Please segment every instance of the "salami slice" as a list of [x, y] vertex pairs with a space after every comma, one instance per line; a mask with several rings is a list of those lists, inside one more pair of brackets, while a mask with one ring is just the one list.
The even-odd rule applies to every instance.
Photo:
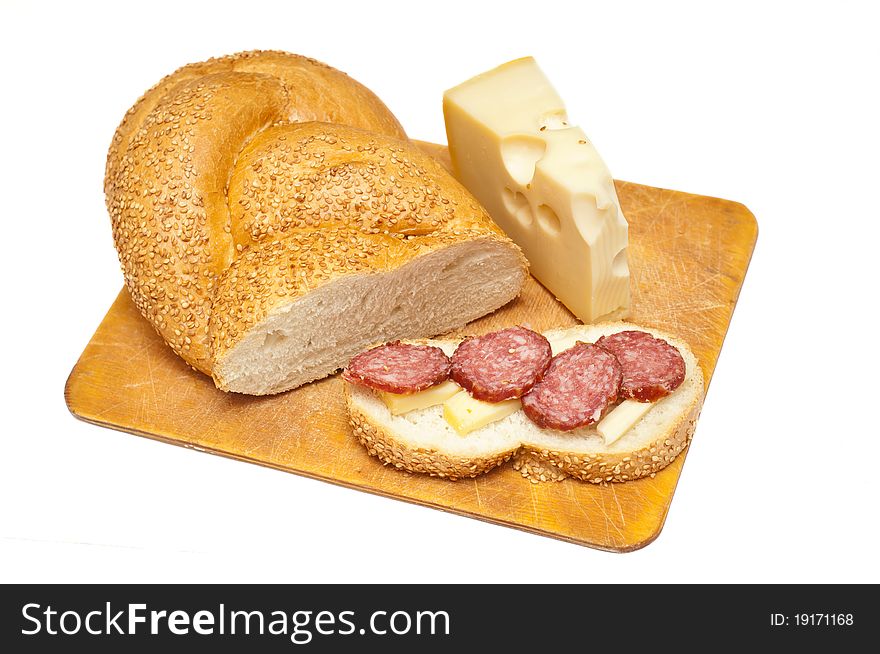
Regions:
[[446, 354], [438, 347], [421, 345], [405, 344], [395, 341], [363, 352], [353, 357], [343, 373], [343, 378], [352, 383], [362, 385], [376, 390], [400, 394], [405, 394], [419, 392], [444, 381], [449, 377], [450, 361]]
[[616, 401], [622, 378], [622, 368], [616, 357], [605, 349], [579, 342], [575, 346], [554, 356], [544, 376], [521, 400], [525, 414], [540, 427], [568, 431], [598, 422], [606, 408]]
[[607, 350], [616, 356], [622, 366], [623, 379], [620, 396], [642, 402], [653, 402], [671, 393], [685, 380], [685, 363], [679, 351], [666, 341], [645, 332], [630, 330], [604, 336], [596, 341], [596, 345]]
[[451, 376], [454, 381], [467, 390], [476, 399], [489, 402], [497, 402], [521, 397], [540, 379], [549, 365], [552, 355], [550, 343], [544, 336], [526, 328], [517, 326], [490, 333], [482, 336], [469, 338], [461, 342], [452, 357]]

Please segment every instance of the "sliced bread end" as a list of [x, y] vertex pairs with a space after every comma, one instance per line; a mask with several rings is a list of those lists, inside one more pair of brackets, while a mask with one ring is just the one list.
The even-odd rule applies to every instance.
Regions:
[[[608, 447], [592, 426], [565, 433], [537, 427], [520, 411], [463, 437], [456, 434], [443, 419], [441, 407], [433, 407], [393, 417], [374, 391], [345, 383], [345, 394], [354, 434], [371, 455], [396, 468], [449, 479], [475, 477], [514, 458], [513, 467], [532, 482], [559, 481], [569, 476], [593, 483], [623, 482], [653, 475], [671, 463], [685, 448], [691, 439], [704, 395], [703, 375], [696, 359], [685, 342], [656, 330], [621, 322], [579, 326], [545, 333], [557, 351], [571, 346], [578, 340], [593, 342], [603, 335], [627, 329], [640, 329], [665, 339], [679, 349], [686, 362], [686, 379], [677, 390], [662, 400], [626, 434]], [[426, 341], [451, 353], [458, 344], [453, 341]]]

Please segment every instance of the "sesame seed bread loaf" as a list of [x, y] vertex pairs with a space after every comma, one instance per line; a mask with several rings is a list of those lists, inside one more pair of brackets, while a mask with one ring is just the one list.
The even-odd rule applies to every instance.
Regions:
[[[567, 432], [538, 428], [521, 410], [461, 437], [444, 419], [442, 406], [434, 406], [394, 416], [373, 390], [345, 382], [345, 393], [354, 434], [370, 453], [396, 468], [452, 479], [477, 476], [514, 457], [514, 468], [533, 481], [558, 481], [569, 476], [594, 483], [622, 482], [652, 475], [668, 465], [685, 447], [691, 438], [704, 395], [703, 376], [696, 359], [685, 342], [658, 331], [621, 322], [574, 326], [545, 332], [555, 354], [572, 346], [578, 341], [593, 343], [601, 336], [628, 329], [647, 331], [677, 347], [685, 360], [686, 374], [684, 382], [668, 396], [658, 401], [645, 416], [617, 441], [607, 446], [593, 425]], [[439, 346], [450, 356], [454, 351], [459, 341], [427, 340], [428, 344]]]
[[115, 134], [108, 154], [105, 189], [114, 237], [128, 288], [137, 307], [174, 351], [194, 368], [212, 376], [219, 389], [251, 394], [272, 394], [329, 375], [372, 342], [397, 338], [428, 336], [449, 331], [514, 299], [525, 280], [527, 264], [519, 249], [497, 228], [477, 201], [436, 162], [407, 139], [398, 121], [374, 94], [345, 74], [313, 60], [282, 52], [248, 52], [186, 66], [159, 82], [129, 110]]

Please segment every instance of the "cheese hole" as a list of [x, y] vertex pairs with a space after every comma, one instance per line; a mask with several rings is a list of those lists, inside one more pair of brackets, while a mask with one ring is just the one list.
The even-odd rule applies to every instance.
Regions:
[[505, 168], [514, 181], [521, 185], [527, 185], [533, 178], [536, 164], [544, 155], [546, 148], [545, 142], [537, 137], [525, 135], [515, 135], [502, 140], [501, 153]]
[[613, 276], [620, 277], [626, 276], [628, 273], [627, 256], [627, 249], [625, 248], [617, 253], [613, 259], [611, 268]]
[[541, 204], [537, 210], [537, 216], [539, 224], [547, 231], [554, 234], [560, 233], [561, 227], [561, 223], [557, 214], [547, 204]]
[[524, 195], [509, 188], [505, 187], [502, 193], [504, 204], [508, 211], [525, 227], [529, 227], [533, 223], [534, 219], [529, 203]]

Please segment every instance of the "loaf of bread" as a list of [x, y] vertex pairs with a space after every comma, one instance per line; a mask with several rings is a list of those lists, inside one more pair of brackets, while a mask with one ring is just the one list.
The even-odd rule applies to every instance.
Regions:
[[105, 191], [116, 244], [128, 289], [139, 310], [177, 354], [195, 369], [212, 376], [219, 389], [251, 394], [273, 394], [328, 375], [371, 344], [392, 339], [432, 336], [458, 327], [514, 299], [526, 278], [527, 263], [518, 248], [494, 225], [478, 202], [438, 163], [409, 141], [395, 117], [375, 95], [345, 74], [313, 60], [281, 52], [248, 52], [185, 66], [156, 84], [129, 110], [113, 138], [107, 160]]
[[[515, 468], [533, 481], [556, 481], [570, 477], [594, 483], [624, 482], [652, 475], [671, 463], [689, 442], [701, 407], [704, 391], [702, 372], [695, 357], [685, 342], [658, 331], [621, 322], [610, 322], [544, 332], [556, 355], [580, 342], [593, 343], [602, 336], [629, 329], [646, 331], [676, 347], [685, 361], [685, 379], [673, 392], [661, 399], [618, 440], [607, 444], [594, 425], [565, 432], [539, 427], [520, 410], [462, 436], [445, 420], [443, 406], [433, 406], [394, 416], [376, 392], [363, 386], [346, 382], [345, 390], [351, 422], [355, 435], [371, 454], [396, 468], [451, 479], [478, 476], [513, 458]], [[455, 350], [459, 341], [427, 340], [427, 344], [439, 347], [450, 356]]]

